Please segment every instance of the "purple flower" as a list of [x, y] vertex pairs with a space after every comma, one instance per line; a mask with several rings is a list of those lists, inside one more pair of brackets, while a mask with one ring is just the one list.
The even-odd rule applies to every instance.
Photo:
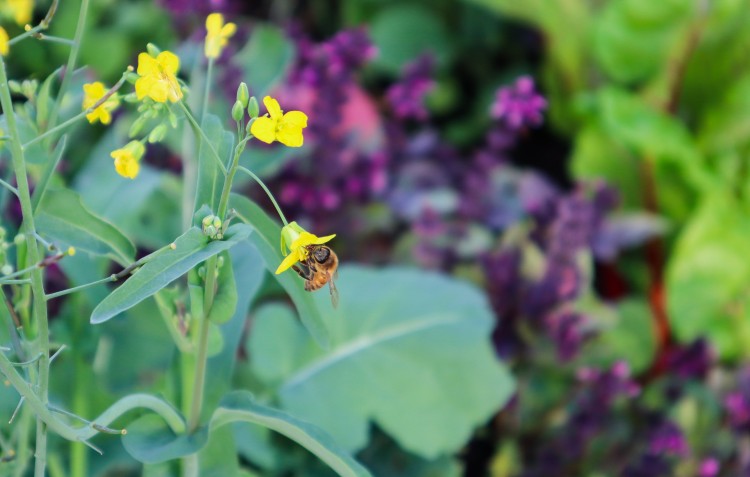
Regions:
[[708, 342], [705, 338], [701, 338], [686, 346], [678, 346], [671, 350], [667, 356], [666, 366], [673, 374], [686, 379], [701, 379], [705, 377], [709, 370], [715, 358], [712, 350]]
[[547, 325], [551, 336], [557, 347], [557, 354], [560, 360], [564, 362], [569, 361], [577, 355], [583, 343], [589, 335], [585, 329], [585, 317], [578, 313], [569, 311], [566, 311], [548, 316], [547, 321]]
[[407, 119], [414, 119], [424, 121], [429, 116], [424, 104], [425, 95], [434, 87], [434, 82], [431, 77], [434, 69], [434, 61], [431, 55], [423, 55], [413, 62], [405, 66], [401, 81], [391, 86], [386, 93], [386, 97], [396, 117], [402, 120]]
[[491, 117], [502, 121], [511, 131], [541, 125], [543, 121], [542, 112], [547, 108], [547, 102], [544, 97], [537, 93], [533, 79], [529, 76], [520, 76], [512, 86], [501, 87], [497, 92], [495, 101], [491, 108]]
[[704, 459], [700, 464], [699, 469], [699, 477], [714, 477], [719, 474], [720, 466], [719, 461], [712, 457]]
[[649, 443], [649, 452], [656, 454], [660, 454], [680, 456], [684, 456], [688, 454], [689, 450], [687, 443], [681, 430], [674, 424], [668, 421], [664, 421], [651, 435]]

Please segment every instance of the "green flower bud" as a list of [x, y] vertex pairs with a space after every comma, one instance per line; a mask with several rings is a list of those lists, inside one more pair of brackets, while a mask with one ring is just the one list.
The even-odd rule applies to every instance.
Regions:
[[217, 216], [215, 216], [213, 221], [212, 223], [214, 227], [218, 229], [221, 228], [222, 223], [221, 219]]
[[147, 50], [148, 54], [155, 58], [156, 57], [161, 53], [161, 51], [157, 46], [152, 43], [148, 43], [147, 46]]
[[166, 134], [167, 130], [167, 126], [164, 124], [160, 124], [154, 128], [151, 132], [148, 137], [148, 143], [156, 143], [161, 142], [164, 138]]
[[132, 138], [139, 135], [145, 124], [148, 119], [145, 115], [140, 116], [133, 121], [129, 130], [129, 137]]
[[14, 80], [8, 80], [8, 85], [12, 93], [16, 94], [20, 94], [21, 92], [21, 85], [18, 81]]
[[2, 275], [9, 275], [9, 274], [13, 273], [13, 267], [9, 264], [4, 264], [0, 269], [0, 273], [2, 273]]
[[244, 109], [248, 106], [249, 96], [248, 88], [245, 82], [241, 82], [238, 88], [236, 96], [237, 101], [239, 101]]
[[204, 228], [212, 224], [215, 216], [213, 215], [206, 215], [202, 220], [202, 224]]
[[19, 234], [15, 236], [14, 241], [15, 245], [18, 246], [19, 246], [25, 243], [25, 235], [23, 234]]
[[210, 225], [204, 228], [204, 234], [211, 238], [215, 238], [217, 230], [216, 229], [213, 225]]
[[243, 119], [244, 113], [244, 109], [241, 102], [238, 99], [234, 104], [231, 111], [232, 118], [237, 122], [241, 121]]
[[246, 129], [246, 133], [249, 135], [251, 135], [251, 127], [257, 118], [251, 118], [245, 128]]
[[248, 108], [248, 113], [251, 119], [252, 118], [257, 118], [259, 114], [259, 105], [257, 99], [253, 95], [249, 100], [247, 110]]

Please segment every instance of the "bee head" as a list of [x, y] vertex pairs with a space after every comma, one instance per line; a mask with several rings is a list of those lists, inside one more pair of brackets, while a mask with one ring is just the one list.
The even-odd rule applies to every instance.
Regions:
[[330, 250], [326, 247], [317, 247], [312, 253], [315, 260], [319, 263], [325, 263], [329, 258], [330, 254]]

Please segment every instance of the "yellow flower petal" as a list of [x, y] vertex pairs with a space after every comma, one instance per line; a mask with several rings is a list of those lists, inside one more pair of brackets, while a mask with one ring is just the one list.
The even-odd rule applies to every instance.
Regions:
[[159, 65], [156, 60], [147, 53], [139, 53], [138, 59], [138, 63], [137, 74], [142, 77], [150, 75], [158, 75], [160, 72]]
[[297, 263], [300, 259], [297, 253], [293, 252], [290, 255], [286, 256], [279, 266], [275, 272], [275, 274], [279, 274], [287, 270]]
[[30, 22], [32, 18], [34, 4], [33, 0], [7, 0], [7, 5], [11, 12], [17, 24], [23, 26]]
[[265, 117], [260, 117], [254, 120], [251, 126], [251, 134], [260, 141], [270, 144], [275, 140], [276, 134], [276, 121], [264, 116]]
[[280, 120], [282, 117], [282, 111], [279, 104], [277, 100], [269, 96], [265, 96], [263, 100], [264, 105], [265, 105], [271, 119]]
[[4, 28], [0, 27], [0, 55], [5, 56], [9, 53], [9, 36]]
[[283, 144], [289, 147], [301, 147], [303, 144], [303, 136], [301, 128], [292, 128], [288, 127], [277, 131], [276, 136], [277, 140]]
[[209, 36], [212, 34], [217, 34], [221, 31], [224, 20], [222, 13], [212, 13], [207, 16], [205, 25]]
[[131, 179], [135, 179], [138, 175], [140, 166], [138, 162], [128, 157], [121, 156], [115, 159], [115, 168], [117, 173], [123, 177]]
[[235, 34], [237, 29], [236, 24], [230, 22], [224, 25], [220, 32], [220, 36], [225, 39], [229, 38]]
[[179, 57], [172, 53], [168, 51], [163, 51], [157, 56], [156, 61], [164, 72], [169, 76], [175, 76], [179, 69]]
[[303, 128], [307, 127], [308, 118], [306, 114], [300, 111], [289, 111], [283, 115], [283, 117], [280, 122], [280, 128], [292, 127], [297, 128]]
[[169, 91], [169, 87], [167, 83], [163, 81], [152, 81], [147, 93], [150, 98], [157, 102], [163, 103], [167, 101]]

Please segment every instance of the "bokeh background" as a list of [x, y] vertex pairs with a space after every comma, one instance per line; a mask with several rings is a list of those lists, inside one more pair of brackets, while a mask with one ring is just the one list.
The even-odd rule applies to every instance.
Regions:
[[[511, 373], [515, 384], [484, 384], [498, 393], [494, 408], [478, 421], [433, 430], [447, 435], [442, 445], [393, 425], [375, 422], [351, 450], [378, 476], [750, 476], [750, 183], [750, 4], [745, 0], [429, 0], [263, 1], [217, 0], [105, 1], [92, 2], [80, 63], [87, 65], [80, 82], [97, 78], [111, 85], [149, 42], [180, 55], [182, 78], [201, 78], [205, 15], [219, 11], [239, 28], [217, 63], [211, 110], [227, 120], [240, 80], [259, 98], [271, 93], [288, 110], [304, 110], [310, 118], [303, 149], [257, 146], [243, 159], [273, 190], [287, 216], [320, 235], [336, 233], [335, 249], [343, 264], [413, 267], [413, 299], [430, 303], [436, 273], [472, 285], [490, 307], [493, 358]], [[168, 243], [181, 233], [179, 134], [148, 149], [143, 172], [133, 183], [113, 175], [107, 154], [128, 131], [134, 113], [122, 110], [111, 127], [76, 128], [59, 178], [80, 192], [85, 205], [119, 225], [145, 253]], [[165, 383], [153, 377], [170, 362], [162, 330], [120, 324], [101, 332], [90, 331], [84, 320], [75, 325], [56, 323], [58, 338], [93, 347], [65, 366], [116, 394], [126, 388], [163, 389]], [[296, 332], [267, 346], [253, 340], [255, 326], [295, 322], [288, 310], [261, 305], [280, 293], [268, 277], [253, 300], [253, 319], [241, 346], [234, 384], [273, 396], [274, 382], [284, 376], [284, 349]], [[326, 471], [291, 443], [242, 427], [234, 431], [241, 466], [251, 475], [323, 475]], [[460, 377], [436, 373], [436, 389], [419, 390], [420, 383], [399, 382], [375, 399], [392, 400], [405, 417], [436, 406], [435, 393], [461, 399]], [[14, 47], [10, 75], [43, 80], [68, 58], [66, 46], [27, 41]], [[339, 287], [369, 297], [375, 307], [381, 290], [400, 283], [399, 276], [358, 273]], [[91, 475], [137, 475], [137, 467], [115, 442], [109, 455], [91, 466]], [[49, 33], [70, 38], [77, 20], [79, 1], [63, 1]], [[106, 374], [82, 370], [107, 338], [120, 364]], [[61, 265], [48, 275], [50, 290], [76, 281], [76, 267]], [[274, 215], [262, 191], [248, 181], [237, 188]], [[344, 402], [361, 401], [343, 376], [333, 386]], [[462, 346], [445, 338], [444, 353], [429, 357], [435, 367]], [[3, 222], [17, 220], [18, 212], [7, 193], [3, 195]], [[402, 425], [428, 429], [429, 415]], [[58, 303], [57, 317], [71, 313], [71, 300]], [[460, 313], [476, 313], [460, 296], [455, 298]], [[508, 377], [478, 370], [483, 379]], [[2, 407], [11, 411], [16, 403], [9, 397]], [[455, 372], [472, 374], [471, 363]], [[439, 303], [451, 304], [451, 290]], [[460, 414], [460, 405], [445, 412]]]

